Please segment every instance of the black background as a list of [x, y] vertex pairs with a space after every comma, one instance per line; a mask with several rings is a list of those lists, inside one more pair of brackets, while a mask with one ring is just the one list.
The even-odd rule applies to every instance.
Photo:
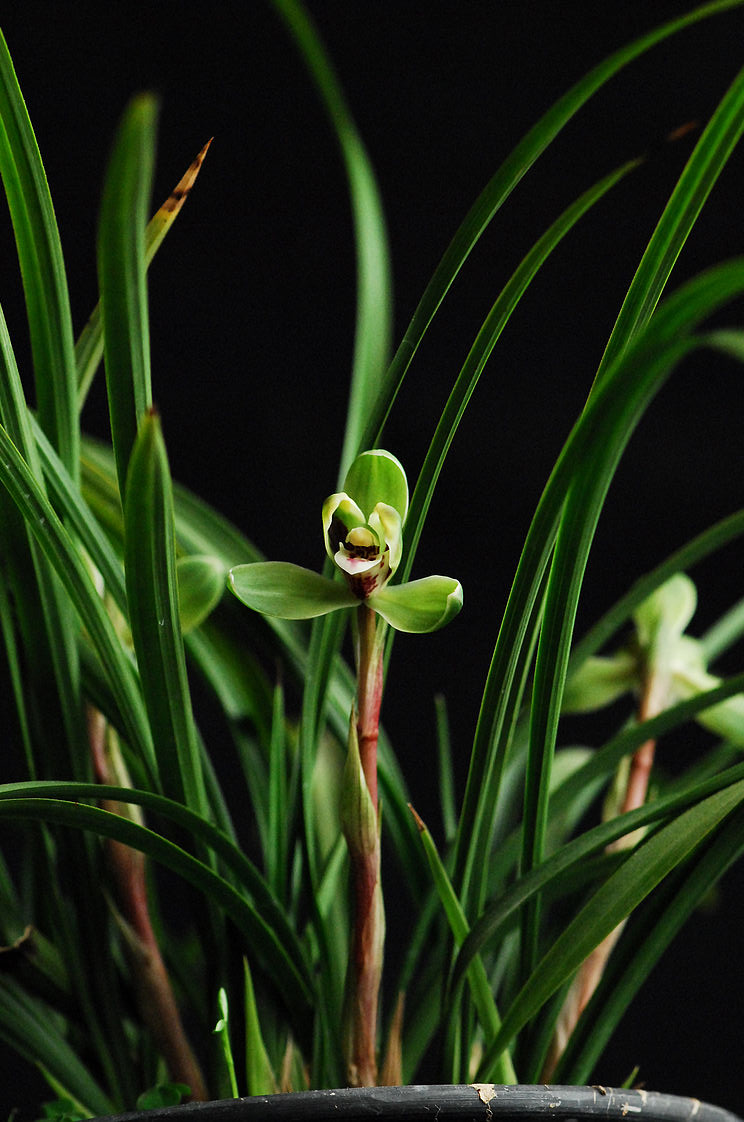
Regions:
[[[269, 556], [317, 567], [323, 556], [318, 527], [321, 501], [335, 486], [352, 347], [355, 294], [352, 230], [340, 158], [326, 119], [292, 45], [268, 3], [54, 5], [28, 0], [5, 11], [2, 21], [46, 165], [65, 251], [77, 331], [96, 299], [94, 221], [112, 131], [130, 94], [145, 87], [163, 99], [154, 203], [162, 201], [208, 136], [215, 138], [196, 188], [152, 268], [150, 292], [154, 387], [175, 476], [232, 518]], [[415, 360], [384, 441], [415, 477], [449, 387], [481, 322], [510, 272], [550, 221], [594, 180], [631, 156], [649, 152], [649, 161], [584, 219], [545, 267], [504, 333], [453, 445], [413, 575], [440, 571], [461, 577], [466, 597], [463, 615], [439, 636], [397, 639], [384, 716], [405, 766], [418, 808], [437, 821], [432, 775], [432, 694], [443, 689], [449, 698], [456, 750], [463, 771], [482, 683], [524, 534], [550, 467], [585, 398], [627, 284], [690, 148], [691, 138], [665, 145], [666, 134], [691, 120], [704, 123], [744, 59], [744, 13], [733, 12], [691, 29], [632, 65], [587, 106], [528, 175], [476, 249]], [[379, 176], [393, 250], [396, 344], [442, 252], [475, 196], [528, 127], [566, 88], [615, 48], [688, 6], [677, 2], [566, 3], [555, 0], [461, 0], [457, 3], [309, 1]], [[678, 371], [634, 437], [609, 497], [590, 564], [578, 631], [677, 545], [741, 504], [741, 370], [709, 354]], [[646, 1084], [744, 1109], [737, 1087], [742, 1033], [741, 874], [725, 880], [719, 909], [699, 915], [652, 978], [595, 1075], [603, 1084], [619, 1083], [638, 1062]], [[718, 185], [672, 276], [672, 285], [743, 248], [741, 149]], [[740, 551], [729, 548], [716, 564], [700, 567], [701, 627], [741, 593]], [[2, 301], [21, 363], [26, 355], [23, 311], [8, 222], [2, 221]], [[85, 420], [91, 432], [106, 434], [102, 385], [93, 393]], [[741, 323], [740, 306], [730, 308], [720, 322]]]

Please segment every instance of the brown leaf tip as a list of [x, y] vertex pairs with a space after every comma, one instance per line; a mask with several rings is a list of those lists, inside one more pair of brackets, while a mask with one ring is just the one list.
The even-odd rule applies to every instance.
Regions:
[[420, 833], [422, 833], [426, 830], [426, 826], [423, 820], [417, 812], [411, 803], [407, 803], [408, 807], [412, 814], [416, 823], [416, 825]]
[[182, 206], [189, 194], [198, 175], [205, 157], [213, 139], [211, 137], [202, 148], [190, 165], [188, 169], [164, 203], [161, 209], [169, 214], [175, 212]]

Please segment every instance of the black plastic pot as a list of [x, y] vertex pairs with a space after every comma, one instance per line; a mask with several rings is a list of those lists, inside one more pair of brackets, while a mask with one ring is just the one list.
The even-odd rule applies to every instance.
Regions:
[[690, 1099], [653, 1092], [595, 1087], [463, 1085], [419, 1086], [325, 1090], [161, 1108], [135, 1114], [118, 1115], [98, 1122], [242, 1122], [366, 1122], [373, 1119], [383, 1122], [524, 1122], [535, 1120], [562, 1122], [598, 1119], [636, 1122], [744, 1122], [731, 1112]]

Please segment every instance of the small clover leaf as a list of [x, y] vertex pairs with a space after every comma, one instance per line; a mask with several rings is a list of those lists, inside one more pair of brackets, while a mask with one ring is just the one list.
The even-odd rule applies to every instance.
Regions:
[[186, 1096], [190, 1095], [190, 1087], [182, 1083], [172, 1082], [164, 1082], [153, 1087], [144, 1092], [138, 1097], [136, 1105], [138, 1110], [144, 1111], [162, 1107], [180, 1105]]

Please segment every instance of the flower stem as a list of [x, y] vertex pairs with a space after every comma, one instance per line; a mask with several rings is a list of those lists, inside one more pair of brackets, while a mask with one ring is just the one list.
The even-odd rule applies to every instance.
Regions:
[[377, 1020], [382, 968], [385, 923], [380, 877], [380, 842], [377, 776], [377, 748], [383, 679], [382, 642], [383, 626], [370, 608], [363, 604], [358, 608], [357, 647], [358, 706], [355, 726], [351, 729], [349, 750], [359, 762], [347, 769], [346, 811], [343, 815], [343, 827], [349, 851], [353, 898], [351, 947], [347, 976], [345, 1020], [346, 1027], [347, 1075], [350, 1085], [371, 1086], [377, 1085]]
[[378, 629], [378, 615], [363, 603], [359, 609], [359, 632], [357, 661], [358, 687], [358, 704], [357, 733], [362, 767], [374, 810], [378, 812], [377, 767], [377, 747], [379, 732], [379, 719], [383, 687], [383, 647]]
[[[542, 1082], [550, 1082], [558, 1062], [581, 1015], [602, 978], [607, 962], [624, 928], [624, 920], [591, 952], [580, 968], [570, 988], [558, 1019], [548, 1055], [540, 1077]], [[651, 739], [642, 743], [632, 756], [619, 813], [624, 814], [641, 807], [645, 803], [655, 755], [656, 741]], [[643, 722], [661, 713], [667, 705], [668, 683], [666, 675], [651, 671], [646, 675], [638, 710], [638, 721]], [[631, 833], [618, 839], [607, 848], [609, 852], [631, 848], [638, 840], [637, 835]]]
[[[208, 1094], [201, 1070], [186, 1036], [170, 980], [151, 921], [147, 896], [145, 854], [113, 839], [108, 839], [106, 845], [109, 867], [116, 894], [118, 909], [114, 913], [123, 937], [141, 1017], [163, 1056], [170, 1078], [190, 1087], [190, 1100], [206, 1101]], [[121, 774], [123, 763], [112, 743], [113, 737], [102, 714], [90, 705], [87, 712], [89, 744], [95, 773], [99, 783], [128, 785], [128, 776]], [[102, 808], [139, 821], [139, 811], [126, 804], [103, 800]]]

